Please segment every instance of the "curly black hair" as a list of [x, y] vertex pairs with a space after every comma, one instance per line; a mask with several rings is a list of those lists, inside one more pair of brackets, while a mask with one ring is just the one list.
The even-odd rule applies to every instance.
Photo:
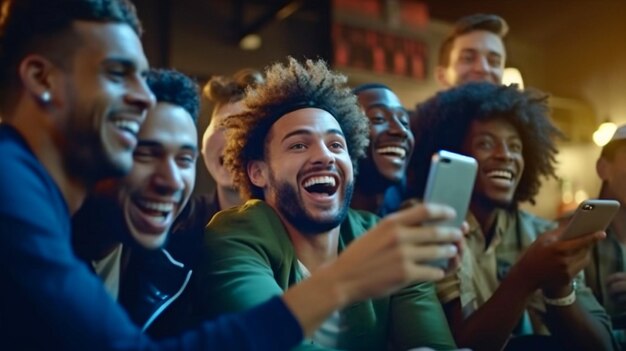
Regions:
[[31, 53], [43, 54], [61, 66], [68, 64], [67, 56], [77, 47], [80, 42], [77, 37], [71, 37], [73, 22], [79, 20], [106, 23], [121, 23], [129, 25], [137, 34], [141, 36], [142, 29], [133, 4], [128, 0], [4, 0], [1, 5], [0, 26], [0, 107], [6, 112], [10, 109], [15, 95], [15, 87], [18, 83], [18, 66], [23, 57]]
[[549, 117], [548, 96], [537, 90], [528, 89], [522, 92], [515, 86], [503, 86], [482, 82], [473, 82], [439, 93], [425, 102], [417, 106], [416, 119], [412, 127], [416, 140], [415, 150], [409, 165], [409, 185], [410, 195], [414, 197], [422, 197], [427, 178], [432, 154], [442, 149], [462, 154], [462, 146], [472, 122], [496, 119], [503, 119], [512, 124], [519, 134], [523, 145], [524, 170], [514, 196], [514, 204], [527, 201], [534, 203], [534, 198], [538, 193], [541, 183], [540, 176], [556, 178], [555, 169], [557, 149], [554, 138], [564, 136], [553, 124]]
[[175, 70], [167, 69], [151, 69], [147, 76], [147, 84], [155, 96], [157, 102], [165, 102], [182, 107], [189, 113], [195, 124], [197, 122], [200, 107], [199, 88], [195, 81], [186, 75]]
[[317, 107], [326, 110], [336, 118], [346, 138], [347, 146], [355, 172], [358, 159], [364, 157], [368, 143], [368, 121], [359, 106], [355, 95], [351, 93], [345, 76], [330, 71], [323, 60], [306, 60], [303, 64], [289, 56], [287, 64], [277, 63], [267, 68], [265, 72], [265, 83], [253, 88], [249, 88], [243, 101], [246, 112], [226, 118], [223, 123], [227, 134], [227, 143], [224, 150], [224, 164], [233, 176], [235, 183], [239, 188], [243, 198], [263, 198], [262, 190], [253, 185], [247, 175], [247, 166], [250, 161], [265, 159], [266, 149], [266, 138], [274, 122], [286, 113], [305, 107]]

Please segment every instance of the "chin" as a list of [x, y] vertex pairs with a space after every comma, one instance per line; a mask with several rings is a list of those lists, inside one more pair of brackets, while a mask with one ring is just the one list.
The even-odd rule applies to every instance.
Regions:
[[159, 249], [163, 246], [165, 242], [166, 236], [165, 234], [158, 235], [148, 234], [141, 234], [143, 235], [133, 236], [133, 240], [141, 247], [148, 250], [155, 250]]

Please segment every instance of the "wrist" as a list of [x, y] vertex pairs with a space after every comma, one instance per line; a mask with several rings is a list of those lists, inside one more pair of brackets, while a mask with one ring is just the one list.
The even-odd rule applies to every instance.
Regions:
[[565, 297], [571, 294], [575, 290], [574, 281], [572, 281], [565, 285], [553, 286], [547, 286], [542, 288], [542, 292], [545, 297], [550, 298], [556, 299]]
[[561, 288], [557, 290], [547, 293], [544, 288], [543, 294], [543, 298], [546, 305], [563, 307], [572, 305], [576, 300], [576, 287], [574, 281], [566, 288]]

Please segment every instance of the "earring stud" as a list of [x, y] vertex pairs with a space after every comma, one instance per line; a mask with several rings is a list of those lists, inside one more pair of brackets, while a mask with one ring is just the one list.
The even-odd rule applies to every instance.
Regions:
[[51, 100], [51, 95], [49, 91], [45, 91], [41, 93], [40, 97], [40, 101], [43, 103], [49, 103]]

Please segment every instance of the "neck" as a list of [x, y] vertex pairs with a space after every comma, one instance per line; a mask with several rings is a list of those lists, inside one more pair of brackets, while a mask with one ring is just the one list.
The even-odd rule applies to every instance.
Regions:
[[487, 203], [489, 201], [483, 201], [476, 199], [472, 199], [470, 206], [470, 211], [475, 217], [477, 221], [481, 226], [481, 230], [485, 238], [489, 240], [493, 233], [490, 232], [494, 225], [495, 224], [497, 209], [496, 207], [492, 205]]
[[13, 117], [5, 122], [8, 123], [18, 130], [38, 160], [48, 172], [58, 187], [67, 204], [69, 210], [71, 214], [75, 213], [80, 207], [86, 196], [88, 188], [87, 183], [83, 180], [72, 176], [65, 167], [65, 161], [60, 146], [54, 141], [54, 127], [50, 121], [55, 118], [42, 114], [40, 109], [27, 105], [27, 106], [17, 106]]
[[108, 255], [122, 242], [123, 238], [130, 238], [131, 236], [124, 221], [122, 212], [115, 199], [104, 197], [93, 196], [88, 198], [81, 210], [73, 217], [73, 233], [72, 237], [73, 245], [78, 255], [86, 260], [100, 260]]
[[385, 192], [373, 193], [369, 193], [361, 190], [360, 186], [356, 185], [351, 202], [351, 207], [355, 209], [364, 210], [374, 213], [378, 213], [379, 209], [382, 207], [384, 200], [384, 196]]
[[321, 266], [326, 263], [333, 260], [337, 257], [338, 245], [340, 228], [339, 226], [327, 232], [312, 234], [304, 234], [298, 230], [277, 211], [282, 223], [285, 227], [292, 243], [297, 257], [308, 270], [312, 273]]
[[220, 209], [226, 209], [240, 205], [244, 202], [239, 195], [238, 191], [235, 188], [227, 186], [217, 186], [217, 196]]

